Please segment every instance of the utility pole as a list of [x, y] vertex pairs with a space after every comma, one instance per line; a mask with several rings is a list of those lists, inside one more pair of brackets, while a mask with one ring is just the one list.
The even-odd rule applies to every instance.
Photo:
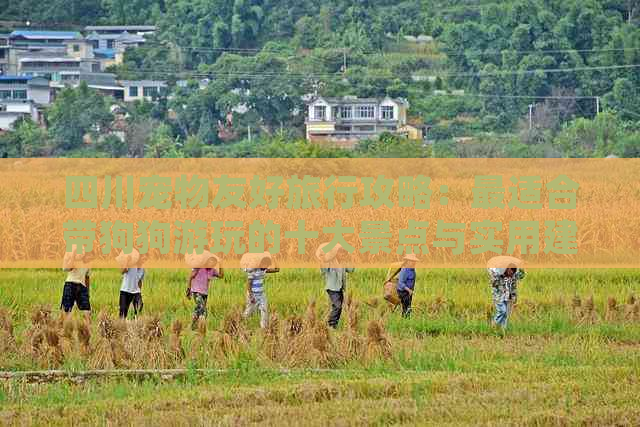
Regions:
[[249, 125], [247, 126], [248, 132], [248, 139], [250, 143], [252, 139], [251, 130], [251, 126]]
[[533, 109], [534, 105], [532, 104], [530, 104], [529, 107], [529, 130], [532, 130], [533, 124]]
[[596, 116], [599, 115], [600, 109], [600, 97], [596, 97]]
[[346, 48], [343, 48], [343, 73], [346, 74], [347, 70], [347, 57]]

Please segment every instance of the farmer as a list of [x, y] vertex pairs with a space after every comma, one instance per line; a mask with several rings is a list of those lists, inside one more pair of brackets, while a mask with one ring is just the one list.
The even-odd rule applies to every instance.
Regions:
[[328, 253], [324, 253], [323, 249], [330, 243], [325, 243], [320, 246], [316, 253], [317, 258], [321, 261], [322, 265], [320, 269], [325, 281], [325, 289], [329, 298], [331, 309], [328, 319], [328, 325], [333, 328], [337, 328], [342, 312], [347, 279], [347, 273], [352, 273], [356, 270], [353, 268], [344, 268], [339, 264], [338, 256], [342, 249], [341, 244], [336, 244]]
[[525, 274], [524, 269], [520, 268], [514, 263], [509, 263], [506, 268], [494, 267], [488, 267], [488, 272], [492, 289], [493, 300], [495, 307], [495, 315], [494, 319], [495, 325], [500, 327], [504, 330], [507, 326], [509, 316], [513, 307], [517, 301], [517, 287], [518, 281], [524, 278]]
[[246, 307], [243, 316], [245, 319], [250, 317], [256, 310], [260, 311], [261, 318], [260, 323], [261, 328], [264, 329], [268, 327], [269, 318], [267, 298], [264, 289], [264, 281], [266, 274], [280, 272], [279, 268], [271, 268], [272, 262], [272, 258], [270, 252], [265, 252], [261, 254], [245, 254], [240, 262], [244, 266], [243, 270], [247, 275], [247, 280], [246, 297], [247, 295]]
[[189, 259], [188, 264], [197, 266], [192, 269], [188, 282], [187, 293], [187, 298], [193, 297], [195, 305], [192, 320], [192, 329], [196, 330], [199, 320], [207, 317], [207, 304], [210, 281], [214, 278], [224, 278], [224, 270], [221, 266], [214, 268], [218, 263], [218, 258], [206, 250], [200, 255], [195, 255]]
[[402, 316], [408, 319], [411, 315], [412, 307], [412, 300], [415, 288], [416, 274], [415, 266], [419, 260], [414, 254], [406, 254], [399, 265], [397, 264], [391, 268], [386, 281], [392, 281], [397, 278], [397, 283], [396, 288], [402, 307]]
[[128, 256], [123, 253], [117, 258], [121, 264], [122, 282], [120, 291], [119, 312], [120, 319], [127, 319], [129, 308], [133, 304], [135, 318], [142, 310], [143, 305], [142, 300], [142, 289], [145, 272], [142, 266], [146, 260], [146, 254], [141, 256], [135, 248]]
[[83, 312], [87, 321], [90, 321], [91, 315], [90, 292], [90, 271], [89, 264], [93, 259], [92, 252], [77, 253], [77, 245], [74, 245], [71, 252], [66, 253], [63, 262], [63, 271], [67, 273], [62, 295], [61, 308], [67, 318], [76, 304], [78, 309]]

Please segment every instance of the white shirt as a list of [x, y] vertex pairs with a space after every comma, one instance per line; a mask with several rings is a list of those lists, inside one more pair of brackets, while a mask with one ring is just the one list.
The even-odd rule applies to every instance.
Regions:
[[144, 268], [129, 268], [127, 272], [123, 273], [123, 277], [122, 282], [121, 291], [133, 294], [138, 294], [142, 292], [139, 286], [139, 282], [144, 278]]

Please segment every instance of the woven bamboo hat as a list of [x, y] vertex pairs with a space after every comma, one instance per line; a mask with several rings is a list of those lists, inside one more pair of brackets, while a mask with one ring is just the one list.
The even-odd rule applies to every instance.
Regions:
[[242, 257], [240, 261], [241, 268], [259, 268], [261, 265], [264, 259], [269, 259], [272, 263], [272, 255], [267, 251], [261, 253], [245, 253]]
[[212, 268], [219, 265], [220, 261], [219, 257], [218, 257], [207, 250], [205, 250], [200, 254], [193, 253], [189, 254], [185, 254], [185, 261], [189, 267], [194, 268]]

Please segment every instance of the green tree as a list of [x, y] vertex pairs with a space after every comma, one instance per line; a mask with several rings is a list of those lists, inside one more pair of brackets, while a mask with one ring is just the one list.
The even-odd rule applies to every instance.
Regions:
[[13, 131], [1, 136], [0, 137], [0, 157], [37, 157], [47, 155], [48, 147], [48, 136], [47, 131], [39, 126], [29, 118], [23, 118], [16, 121], [13, 126]]
[[89, 134], [94, 138], [107, 130], [113, 120], [113, 116], [109, 111], [110, 102], [108, 97], [103, 96], [91, 89], [83, 82], [79, 87], [63, 89], [56, 98], [48, 113], [48, 120], [50, 124], [50, 132], [57, 149], [65, 151], [80, 148], [83, 144], [85, 135]]
[[179, 148], [177, 143], [173, 136], [172, 136], [170, 127], [166, 124], [162, 124], [154, 130], [145, 147], [145, 157], [158, 158], [170, 158], [183, 157], [183, 155]]

